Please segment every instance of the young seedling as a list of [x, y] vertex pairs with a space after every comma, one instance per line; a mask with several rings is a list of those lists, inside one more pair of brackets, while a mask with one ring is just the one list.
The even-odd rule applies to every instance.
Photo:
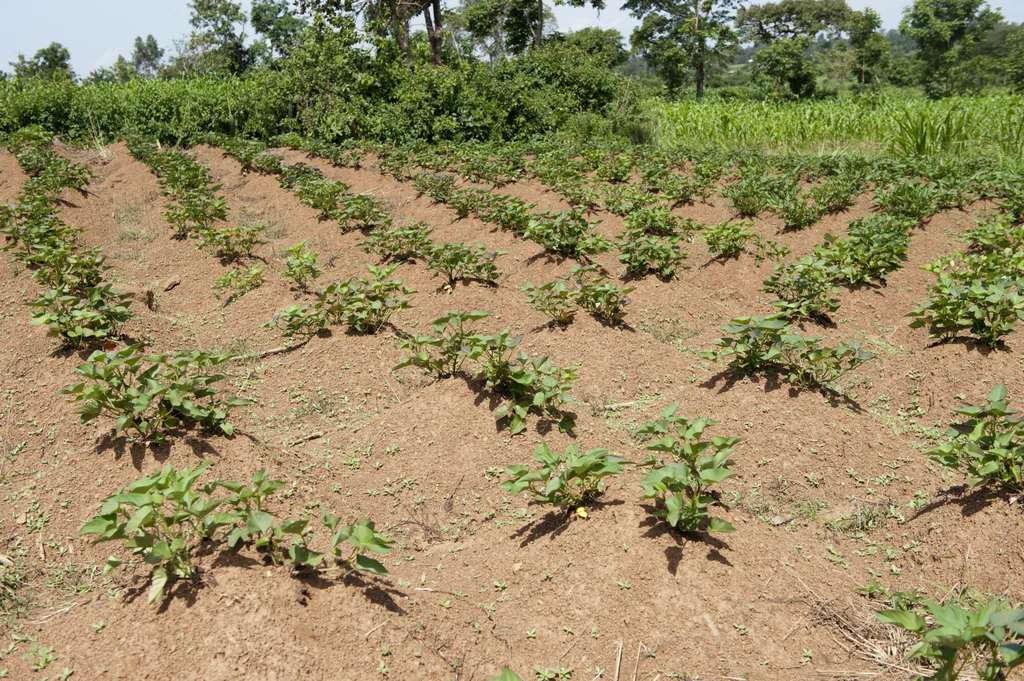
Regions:
[[551, 450], [545, 442], [536, 448], [533, 458], [542, 466], [531, 471], [529, 465], [515, 465], [507, 468], [506, 473], [512, 478], [500, 484], [502, 489], [514, 495], [527, 491], [533, 496], [529, 504], [546, 504], [558, 507], [567, 513], [580, 510], [604, 491], [604, 478], [623, 472], [623, 463], [629, 463], [626, 459], [613, 455], [602, 449], [592, 449], [581, 453], [577, 445], [571, 444], [563, 454]]
[[476, 243], [472, 248], [462, 243], [445, 243], [430, 245], [425, 254], [428, 259], [427, 270], [435, 270], [434, 277], [442, 275], [451, 290], [459, 280], [474, 280], [494, 285], [500, 274], [495, 264], [497, 258], [508, 253], [507, 251], [488, 252], [484, 244]]
[[[151, 566], [151, 586], [148, 599], [150, 603], [161, 601], [168, 585], [179, 579], [192, 580], [196, 573], [191, 557], [203, 539], [211, 536], [221, 524], [215, 511], [226, 502], [192, 492], [192, 486], [210, 465], [205, 462], [195, 469], [187, 468], [176, 472], [169, 463], [161, 472], [132, 483], [125, 490], [106, 499], [99, 514], [80, 528], [79, 535], [96, 535], [94, 542], [120, 541]], [[121, 560], [111, 556], [104, 570], [105, 574], [121, 565]]]
[[286, 262], [285, 277], [293, 282], [301, 289], [305, 290], [310, 282], [320, 276], [322, 272], [316, 265], [318, 255], [310, 249], [306, 249], [306, 239], [291, 248], [283, 250], [283, 253], [290, 256]]
[[954, 412], [969, 418], [948, 431], [949, 441], [927, 453], [944, 466], [967, 474], [969, 486], [998, 485], [1012, 492], [1024, 492], [1024, 443], [1020, 440], [1024, 431], [1024, 422], [1017, 418], [1018, 411], [1010, 408], [1006, 385], [1000, 384], [989, 391], [987, 402], [984, 406], [967, 405]]
[[354, 277], [345, 282], [330, 285], [319, 298], [317, 304], [323, 311], [329, 321], [343, 321], [360, 333], [375, 333], [386, 324], [397, 311], [410, 308], [408, 295], [415, 293], [413, 289], [406, 287], [403, 280], [390, 278], [397, 267], [396, 264], [384, 267], [367, 265], [371, 277]]
[[230, 409], [252, 403], [239, 397], [217, 398], [217, 391], [212, 386], [226, 377], [207, 372], [235, 358], [229, 354], [214, 354], [196, 351], [181, 351], [173, 355], [143, 355], [138, 344], [119, 350], [93, 352], [87, 362], [78, 366], [77, 373], [87, 380], [66, 387], [61, 394], [71, 395], [71, 401], [80, 403], [79, 411], [83, 424], [102, 416], [115, 419], [116, 433], [134, 429], [147, 443], [161, 444], [172, 429], [197, 425], [208, 431], [218, 431], [230, 437], [235, 431], [228, 420]]
[[684, 532], [732, 532], [735, 528], [724, 520], [710, 515], [709, 510], [716, 502], [710, 492], [712, 486], [735, 474], [729, 468], [734, 446], [741, 441], [737, 438], [716, 436], [709, 441], [702, 440], [705, 429], [718, 423], [703, 415], [692, 421], [677, 414], [678, 405], [674, 404], [664, 409], [659, 420], [645, 423], [637, 433], [658, 438], [645, 449], [670, 456], [668, 463], [655, 460], [656, 466], [640, 483], [645, 497], [655, 499], [658, 503], [653, 514], [666, 520], [673, 527]]

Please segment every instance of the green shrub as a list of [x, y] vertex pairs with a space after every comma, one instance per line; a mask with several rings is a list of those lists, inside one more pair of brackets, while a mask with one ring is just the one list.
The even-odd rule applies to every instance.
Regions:
[[119, 335], [122, 326], [133, 317], [128, 296], [112, 288], [111, 284], [104, 284], [73, 292], [66, 289], [49, 289], [36, 301], [28, 305], [37, 309], [33, 314], [31, 324], [48, 326], [50, 335], [58, 338], [63, 346], [79, 348], [101, 340]]
[[590, 312], [600, 321], [613, 326], [622, 323], [626, 313], [625, 307], [630, 303], [628, 295], [634, 291], [636, 287], [629, 287], [621, 288], [608, 282], [605, 276], [590, 277], [597, 269], [595, 265], [584, 266], [573, 265], [570, 276], [578, 286], [574, 296], [577, 304]]
[[263, 268], [257, 267], [246, 269], [234, 269], [217, 278], [212, 287], [216, 296], [219, 298], [221, 292], [227, 290], [231, 291], [227, 299], [226, 304], [241, 297], [246, 293], [259, 287], [264, 283]]
[[728, 220], [706, 228], [703, 237], [711, 254], [717, 257], [726, 259], [731, 258], [736, 258], [742, 253], [747, 252], [747, 244], [759, 238], [757, 234], [749, 229], [754, 224], [750, 222], [739, 222], [733, 223]]
[[532, 413], [558, 421], [559, 429], [567, 433], [575, 424], [571, 416], [560, 411], [562, 406], [573, 401], [569, 391], [577, 376], [576, 372], [577, 366], [559, 367], [552, 364], [548, 357], [530, 357], [520, 352], [513, 361], [512, 355], [521, 337], [510, 337], [509, 331], [497, 335], [485, 337], [475, 356], [481, 367], [477, 377], [486, 379], [486, 387], [509, 400], [509, 404], [503, 404], [494, 411], [497, 423], [506, 422], [511, 434], [518, 434], [525, 429], [527, 416]]
[[577, 309], [575, 291], [570, 289], [563, 280], [557, 280], [537, 286], [529, 283], [521, 288], [527, 293], [529, 305], [548, 316], [557, 324], [566, 324], [571, 321]]
[[805, 196], [798, 191], [792, 191], [780, 197], [773, 198], [767, 206], [784, 220], [784, 229], [797, 231], [805, 229], [817, 223], [824, 213], [823, 207]]
[[653, 460], [654, 469], [640, 481], [644, 498], [655, 499], [657, 504], [652, 514], [666, 520], [672, 527], [684, 532], [730, 532], [736, 529], [723, 519], [711, 516], [709, 511], [716, 502], [711, 493], [712, 486], [736, 474], [729, 469], [735, 445], [741, 441], [737, 438], [716, 436], [709, 441], [702, 440], [705, 429], [719, 423], [703, 415], [692, 421], [677, 414], [678, 404], [672, 404], [663, 410], [659, 420], [646, 423], [638, 430], [638, 434], [657, 438], [645, 449], [669, 456], [668, 461]]
[[392, 226], [384, 229], [375, 230], [360, 244], [362, 252], [375, 254], [383, 261], [392, 260], [401, 261], [423, 256], [428, 253], [433, 243], [429, 238], [434, 229], [425, 223], [411, 220], [405, 227]]
[[245, 258], [250, 257], [257, 246], [268, 243], [260, 238], [268, 228], [264, 225], [235, 225], [218, 229], [212, 228], [199, 231], [199, 248], [212, 250], [213, 254], [224, 262], [229, 263]]
[[454, 177], [445, 173], [420, 173], [413, 177], [413, 185], [421, 195], [425, 195], [431, 197], [435, 202], [442, 203], [446, 203], [450, 201], [455, 190], [455, 185], [456, 181]]
[[884, 213], [899, 218], [903, 218], [918, 223], [928, 216], [935, 212], [934, 191], [930, 185], [907, 179], [901, 179], [877, 191], [875, 195], [875, 204]]
[[[211, 537], [222, 521], [216, 510], [226, 502], [192, 491], [192, 487], [210, 465], [206, 461], [194, 470], [189, 467], [177, 472], [168, 464], [160, 472], [132, 483], [125, 490], [106, 499], [99, 514], [80, 528], [79, 535], [96, 535], [94, 542], [122, 541], [125, 546], [151, 566], [151, 585], [148, 597], [148, 603], [160, 602], [164, 597], [167, 586], [177, 580], [192, 580], [197, 573], [191, 558], [204, 539]], [[105, 569], [105, 574], [120, 565], [120, 560], [112, 556]]]
[[619, 216], [624, 216], [658, 203], [658, 197], [650, 192], [642, 185], [637, 183], [618, 185], [606, 185], [603, 189], [602, 203], [607, 211]]
[[478, 210], [480, 218], [485, 222], [495, 224], [502, 229], [511, 231], [522, 236], [528, 227], [533, 216], [531, 212], [536, 206], [535, 202], [527, 202], [510, 195], [493, 196], [488, 202], [482, 202]]
[[754, 217], [771, 208], [772, 204], [787, 195], [794, 193], [796, 188], [796, 180], [782, 175], [773, 175], [761, 169], [743, 175], [740, 179], [722, 190], [722, 195], [730, 200], [730, 205], [739, 216]]
[[330, 323], [325, 308], [318, 304], [293, 304], [277, 314], [268, 322], [264, 324], [264, 328], [279, 328], [286, 336], [301, 335], [310, 337], [329, 327]]
[[835, 213], [840, 212], [854, 205], [856, 196], [864, 190], [864, 184], [862, 180], [856, 177], [841, 176], [831, 178], [821, 185], [813, 187], [808, 191], [815, 204], [821, 207], [827, 213]]
[[910, 631], [921, 640], [908, 652], [907, 659], [924, 659], [936, 670], [930, 678], [945, 681], [955, 681], [960, 678], [965, 668], [970, 664], [979, 679], [998, 681], [1009, 678], [1010, 671], [1024, 663], [1024, 609], [1014, 609], [1004, 599], [995, 599], [974, 610], [968, 610], [956, 604], [941, 605], [929, 600], [923, 601], [933, 623], [912, 611], [888, 610], [875, 613], [879, 620]]
[[626, 266], [627, 274], [640, 277], [653, 273], [666, 280], [671, 278], [689, 254], [683, 252], [679, 243], [682, 237], [657, 237], [645, 235], [641, 233], [627, 233], [623, 241], [618, 244], [620, 252], [619, 259]]
[[109, 352], [95, 351], [76, 371], [86, 380], [66, 387], [62, 392], [78, 403], [82, 422], [88, 423], [101, 416], [114, 419], [116, 433], [135, 430], [144, 441], [154, 444], [162, 443], [170, 430], [182, 427], [199, 426], [207, 432], [218, 431], [230, 437], [235, 431], [228, 419], [231, 408], [252, 403], [236, 397], [220, 398], [212, 386], [226, 377], [209, 372], [232, 359], [233, 355], [181, 350], [173, 355], [143, 355], [137, 344]]
[[777, 307], [788, 317], [801, 317], [806, 318], [825, 317], [839, 308], [839, 300], [836, 296], [837, 290], [834, 284], [837, 274], [836, 270], [823, 260], [810, 257], [798, 261], [777, 265], [772, 276], [764, 282], [764, 291], [778, 295], [780, 300], [772, 304]]
[[490, 312], [480, 311], [464, 312], [450, 311], [430, 323], [435, 334], [418, 334], [400, 341], [399, 349], [413, 352], [409, 357], [395, 367], [395, 370], [409, 366], [415, 366], [439, 378], [446, 378], [458, 373], [467, 359], [478, 357], [482, 351], [485, 336], [474, 330], [476, 322], [490, 316]]
[[525, 238], [535, 241], [548, 250], [564, 257], [580, 258], [610, 250], [610, 244], [602, 235], [593, 233], [592, 230], [600, 221], [591, 222], [586, 220], [582, 209], [578, 208], [568, 211], [552, 213], [550, 209], [534, 217], [524, 231]]
[[[99, 513], [81, 528], [79, 535], [95, 535], [94, 544], [117, 540], [152, 567], [149, 603], [160, 602], [165, 596], [169, 585], [178, 580], [194, 580], [198, 573], [192, 557], [201, 545], [208, 551], [222, 541], [233, 551], [245, 546], [252, 547], [270, 563], [288, 565], [294, 570], [316, 570], [328, 554], [315, 552], [309, 546], [308, 519], [278, 521], [267, 504], [269, 497], [284, 486], [283, 482], [269, 479], [266, 470], [257, 471], [250, 484], [227, 480], [216, 480], [197, 490], [192, 489], [210, 464], [204, 463], [197, 468], [177, 471], [169, 464], [159, 472], [130, 484], [126, 489], [106, 499]], [[373, 521], [363, 520], [341, 528], [340, 519], [323, 514], [321, 520], [331, 535], [329, 553], [335, 568], [346, 574], [355, 569], [382, 575], [389, 574], [383, 565], [365, 553], [388, 553], [391, 542], [375, 530]], [[122, 564], [120, 558], [111, 555], [104, 570], [105, 575]], [[232, 493], [226, 498], [217, 492], [220, 488]]]
[[[952, 341], [965, 331], [987, 345], [994, 346], [1014, 330], [1017, 320], [1024, 319], [1024, 296], [1020, 295], [1017, 283], [1024, 254], [1005, 251], [979, 255], [943, 258], [922, 268], [938, 275], [925, 304], [909, 313], [914, 319], [910, 328], [929, 327], [929, 335], [941, 342]], [[1011, 257], [1016, 262], [1016, 269], [1011, 264]]]
[[283, 250], [283, 253], [291, 256], [286, 262], [286, 268], [283, 274], [287, 279], [293, 282], [301, 289], [306, 289], [309, 283], [320, 276], [322, 272], [316, 265], [318, 255], [310, 249], [306, 249], [306, 239], [291, 248]]
[[506, 473], [511, 479], [501, 483], [500, 488], [515, 496], [526, 490], [532, 497], [529, 504], [548, 504], [559, 508], [567, 513], [581, 509], [604, 491], [604, 478], [622, 472], [626, 459], [610, 454], [605, 449], [592, 449], [581, 453], [577, 444], [572, 444], [562, 453], [551, 450], [545, 442], [536, 447], [533, 458], [541, 466], [533, 471], [528, 465], [515, 465], [507, 468]]
[[605, 182], [616, 184], [624, 183], [629, 181], [635, 163], [633, 158], [627, 155], [621, 154], [614, 154], [606, 157], [598, 166], [595, 173], [596, 177]]
[[873, 353], [863, 350], [860, 342], [840, 343], [834, 348], [820, 345], [820, 338], [802, 337], [788, 333], [792, 326], [779, 314], [762, 317], [743, 317], [734, 319], [721, 327], [729, 335], [718, 340], [714, 344], [720, 350], [701, 353], [705, 358], [717, 361], [727, 357], [731, 369], [749, 375], [775, 371], [788, 374], [789, 382], [798, 386], [827, 387], [847, 373], [873, 358]]
[[427, 248], [424, 254], [428, 261], [426, 266], [428, 270], [433, 270], [435, 277], [440, 275], [444, 277], [448, 287], [453, 288], [459, 280], [475, 280], [495, 286], [500, 273], [495, 264], [497, 258], [508, 253], [505, 251], [488, 252], [484, 244], [478, 242], [471, 247], [461, 243], [453, 243], [433, 244]]
[[404, 286], [404, 280], [390, 278], [398, 265], [383, 267], [367, 265], [371, 277], [353, 277], [347, 281], [329, 286], [320, 297], [317, 303], [324, 311], [329, 321], [343, 321], [360, 333], [375, 333], [388, 322], [394, 314], [400, 310], [409, 309], [409, 295], [416, 292], [412, 289]]
[[659, 205], [651, 205], [629, 213], [623, 221], [625, 231], [632, 233], [641, 232], [648, 235], [672, 237], [676, 236], [687, 238], [704, 227], [690, 218], [684, 219], [672, 213], [669, 209]]
[[734, 223], [728, 220], [705, 228], [703, 237], [711, 255], [721, 259], [738, 258], [740, 254], [745, 253], [753, 255], [755, 259], [755, 264], [759, 265], [764, 259], [776, 260], [786, 256], [789, 252], [787, 248], [778, 246], [775, 241], [763, 241], [759, 235], [748, 228], [753, 226], [753, 222], [743, 221]]
[[391, 227], [392, 219], [389, 212], [381, 201], [371, 196], [365, 195], [347, 195], [339, 200], [336, 212], [331, 215], [337, 219], [343, 231], [360, 230], [367, 231], [379, 228]]
[[286, 188], [291, 189], [302, 203], [319, 212], [321, 219], [341, 221], [341, 205], [348, 197], [346, 193], [351, 187], [345, 183], [326, 179], [315, 169], [299, 163], [295, 170], [287, 170], [280, 176], [280, 183]]
[[105, 259], [101, 248], [79, 249], [75, 243], [60, 242], [57, 246], [42, 246], [30, 263], [38, 268], [32, 273], [37, 283], [46, 288], [73, 293], [82, 293], [87, 290], [100, 286], [103, 280], [103, 274], [108, 268], [104, 263]]
[[902, 219], [896, 219], [885, 216], [874, 216], [867, 218], [860, 218], [850, 223], [847, 236], [839, 240], [831, 235], [826, 235], [824, 244], [815, 248], [814, 257], [823, 261], [836, 272], [836, 279], [853, 285], [870, 284], [884, 280], [887, 274], [900, 268], [905, 260], [909, 243], [908, 230], [912, 224]]
[[963, 239], [973, 249], [983, 252], [995, 252], [1007, 249], [1020, 250], [1024, 247], [1024, 225], [1016, 225], [1011, 216], [1001, 215], [991, 215], [981, 220], [977, 221], [976, 226], [965, 232]]
[[489, 193], [483, 190], [475, 188], [464, 188], [453, 191], [447, 205], [455, 211], [458, 218], [463, 219], [471, 215], [475, 215], [480, 207], [489, 197]]
[[966, 421], [955, 426], [946, 433], [951, 440], [927, 453], [944, 466], [965, 473], [971, 486], [999, 485], [1013, 492], [1024, 491], [1024, 444], [1020, 439], [1024, 432], [1024, 424], [1015, 416], [1020, 412], [1009, 408], [1006, 385], [1000, 384], [990, 390], [985, 406], [968, 405], [954, 411], [958, 414], [968, 417]]

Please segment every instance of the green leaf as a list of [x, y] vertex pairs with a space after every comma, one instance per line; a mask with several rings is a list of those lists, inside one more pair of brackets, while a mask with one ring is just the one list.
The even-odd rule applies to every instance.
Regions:
[[1002, 402], [1007, 397], [1007, 389], [1004, 384], [1000, 384], [993, 387], [988, 395], [988, 402]]
[[917, 633], [924, 631], [926, 624], [923, 618], [913, 612], [898, 610], [886, 610], [875, 613], [877, 618], [884, 623], [895, 625]]
[[734, 532], [736, 528], [726, 521], [714, 517], [710, 518], [707, 532]]
[[379, 575], [387, 575], [389, 574], [383, 564], [378, 561], [361, 554], [357, 554], [355, 557], [355, 567], [357, 569], [373, 573]]
[[166, 569], [162, 566], [158, 566], [153, 568], [151, 579], [151, 587], [148, 596], [148, 604], [161, 601], [164, 597], [165, 589], [169, 580], [169, 576]]

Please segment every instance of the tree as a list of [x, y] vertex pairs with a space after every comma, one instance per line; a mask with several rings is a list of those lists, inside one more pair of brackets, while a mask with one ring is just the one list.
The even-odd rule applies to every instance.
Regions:
[[969, 66], [986, 34], [1002, 19], [1002, 15], [988, 7], [984, 0], [914, 0], [914, 4], [906, 8], [900, 26], [900, 31], [915, 40], [920, 50], [918, 55], [924, 66], [926, 76], [925, 89], [930, 97], [940, 97], [970, 89], [976, 84], [965, 74], [970, 72]]
[[880, 83], [880, 73], [888, 67], [890, 59], [889, 42], [881, 32], [881, 16], [870, 7], [860, 12], [853, 12], [848, 28], [849, 41], [853, 49], [853, 67], [861, 84], [873, 81]]
[[114, 64], [109, 67], [96, 69], [85, 79], [85, 83], [125, 83], [139, 77], [139, 73], [133, 63], [127, 60], [120, 54]]
[[134, 47], [131, 59], [131, 63], [137, 73], [147, 77], [154, 77], [159, 71], [162, 59], [165, 53], [164, 49], [160, 48], [155, 38], [150, 34], [144, 40], [139, 36], [135, 37]]
[[828, 78], [839, 83], [844, 83], [855, 66], [855, 56], [846, 43], [840, 42], [830, 47], [826, 48], [816, 53], [815, 57], [818, 61], [822, 70]]
[[75, 75], [70, 64], [70, 52], [60, 43], [53, 42], [48, 46], [37, 51], [31, 60], [26, 60], [23, 54], [19, 54], [16, 62], [9, 62], [14, 69], [15, 77], [21, 79], [37, 78], [44, 79], [66, 79], [75, 80]]
[[246, 20], [240, 4], [229, 0], [190, 0], [189, 6], [191, 10], [190, 23], [194, 30], [190, 36], [189, 43], [199, 54], [199, 67], [201, 74], [221, 72], [240, 74], [246, 69], [249, 63], [249, 57], [245, 44], [244, 28]]
[[1024, 31], [1019, 31], [1009, 36], [1007, 40], [1008, 55], [1005, 59], [1006, 70], [1009, 83], [1016, 93], [1024, 94]]
[[250, 12], [250, 21], [255, 32], [264, 39], [270, 56], [287, 56], [298, 40], [299, 35], [306, 26], [306, 22], [300, 17], [295, 15], [292, 11], [287, 0], [254, 0]]
[[811, 44], [811, 38], [806, 35], [785, 39], [781, 39], [771, 43], [757, 53], [753, 59], [754, 80], [767, 89], [785, 95], [786, 88], [793, 97], [805, 97], [813, 94], [815, 87], [815, 73], [813, 62], [804, 54]]
[[551, 37], [551, 42], [563, 42], [570, 45], [575, 45], [588, 54], [600, 57], [609, 67], [616, 67], [625, 63], [629, 57], [629, 52], [624, 48], [622, 35], [617, 29], [603, 29], [596, 27], [586, 27], [567, 34], [556, 33]]
[[[544, 26], [546, 9], [544, 0], [536, 0], [537, 7], [535, 12], [536, 20], [536, 27], [534, 41], [534, 48], [538, 49], [542, 46]], [[605, 4], [604, 0], [554, 0], [556, 5], [567, 5], [578, 8], [584, 7], [589, 3], [593, 9], [599, 11], [605, 8]]]
[[845, 29], [852, 16], [853, 12], [844, 0], [783, 0], [779, 2], [752, 6], [738, 11], [735, 22], [746, 38], [754, 40], [762, 44], [768, 44], [774, 41], [806, 36], [812, 38], [823, 32], [836, 34]]
[[737, 12], [736, 23], [743, 36], [767, 47], [756, 54], [753, 60], [755, 80], [777, 92], [785, 85], [791, 95], [799, 97], [811, 95], [815, 88], [815, 66], [807, 52], [814, 38], [824, 33], [834, 37], [845, 30], [854, 13], [844, 0], [782, 0], [778, 2], [752, 6]]
[[738, 45], [738, 34], [731, 28], [733, 0], [628, 0], [623, 7], [643, 23], [632, 34], [631, 41], [634, 51], [642, 55], [647, 61], [665, 80], [670, 89], [680, 89], [686, 73], [691, 69], [694, 73], [697, 99], [703, 98], [709, 68], [727, 61]]
[[362, 15], [364, 28], [376, 37], [392, 39], [405, 57], [407, 64], [412, 61], [409, 27], [411, 17], [422, 11], [430, 46], [432, 61], [436, 66], [443, 63], [444, 19], [440, 0], [294, 0], [296, 7], [303, 13], [320, 14], [328, 18], [352, 14]]
[[[537, 14], [539, 6], [535, 0], [463, 0], [458, 10], [449, 14], [449, 24], [463, 36], [463, 41], [468, 42], [473, 50], [482, 52], [493, 63], [512, 55], [521, 54], [536, 43], [538, 25], [543, 30], [552, 31], [556, 26], [555, 19], [548, 6], [544, 6], [544, 16], [539, 20]], [[553, 41], [564, 38], [555, 33], [547, 37]]]

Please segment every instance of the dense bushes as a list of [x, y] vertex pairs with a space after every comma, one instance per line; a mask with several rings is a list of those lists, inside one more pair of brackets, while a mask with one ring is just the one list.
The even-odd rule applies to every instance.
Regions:
[[389, 142], [457, 140], [512, 140], [556, 130], [578, 114], [604, 113], [620, 92], [618, 77], [573, 45], [558, 44], [492, 67], [481, 62], [443, 68], [422, 67], [410, 70], [384, 51], [374, 55], [347, 38], [347, 31], [321, 27], [322, 36], [310, 41], [278, 70], [257, 70], [245, 78], [204, 79], [75, 85], [67, 81], [12, 81], [0, 83], [0, 134], [35, 123], [75, 141], [99, 137], [106, 141], [133, 132], [167, 141], [191, 140], [207, 133], [240, 134], [265, 139], [287, 132], [302, 132], [334, 143], [347, 137]]

